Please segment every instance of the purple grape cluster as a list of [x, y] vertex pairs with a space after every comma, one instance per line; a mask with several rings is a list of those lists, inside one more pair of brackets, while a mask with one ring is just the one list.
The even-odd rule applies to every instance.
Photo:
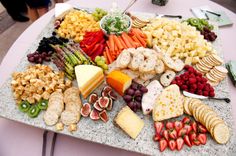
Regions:
[[143, 94], [148, 92], [148, 89], [144, 86], [135, 82], [132, 82], [131, 86], [126, 90], [124, 95], [123, 98], [129, 107], [135, 112], [138, 110], [141, 110], [141, 103]]
[[201, 32], [201, 36], [202, 35], [205, 37], [203, 38], [209, 41], [215, 41], [215, 40], [217, 37], [217, 35], [212, 31], [206, 27], [205, 26]]
[[37, 51], [33, 52], [35, 53], [31, 53], [27, 55], [28, 61], [32, 63], [37, 63], [41, 64], [44, 62], [42, 61], [47, 61], [47, 62], [51, 61], [51, 57], [53, 52], [44, 52], [40, 53]]

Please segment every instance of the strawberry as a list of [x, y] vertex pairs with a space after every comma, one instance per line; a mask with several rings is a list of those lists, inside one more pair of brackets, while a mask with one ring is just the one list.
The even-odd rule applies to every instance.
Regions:
[[185, 133], [188, 134], [189, 134], [192, 129], [192, 127], [190, 125], [186, 124], [185, 124], [183, 128], [184, 130], [185, 128], [187, 132]]
[[178, 132], [178, 137], [182, 137], [187, 133], [187, 129], [182, 128], [182, 130], [181, 128]]
[[206, 134], [202, 134], [200, 133], [197, 137], [197, 138], [201, 144], [205, 145], [207, 140], [207, 138]]
[[173, 122], [167, 122], [166, 125], [166, 129], [169, 129], [167, 130], [172, 129], [174, 128], [174, 126]]
[[190, 124], [194, 132], [197, 132], [197, 124], [194, 120], [193, 122], [190, 123], [192, 124]]
[[163, 132], [163, 136], [168, 142], [169, 139], [168, 132], [169, 131], [165, 130]]
[[167, 141], [165, 139], [161, 139], [159, 143], [159, 148], [161, 152], [165, 150], [167, 146]]
[[198, 124], [198, 132], [201, 133], [207, 133], [207, 131], [206, 127], [202, 126], [204, 125]]
[[191, 143], [188, 135], [185, 135], [184, 137], [184, 141], [187, 146], [192, 147], [192, 144]]
[[169, 133], [169, 137], [173, 139], [176, 139], [177, 137], [177, 131], [174, 129], [168, 131]]
[[169, 140], [168, 145], [169, 147], [172, 151], [176, 149], [176, 142], [173, 140]]
[[194, 139], [192, 142], [194, 145], [198, 146], [202, 143], [197, 139]]
[[190, 120], [191, 121], [189, 117], [185, 117], [182, 119], [182, 123], [185, 124], [190, 124]]
[[164, 126], [165, 125], [161, 122], [154, 122], [154, 125], [156, 134], [160, 134]]
[[192, 142], [196, 139], [197, 136], [195, 132], [192, 131], [192, 133], [191, 131], [189, 137]]
[[156, 141], [160, 141], [161, 137], [161, 135], [159, 134], [155, 134], [153, 137], [153, 139], [156, 143]]
[[177, 131], [178, 131], [183, 128], [183, 123], [179, 121], [175, 121], [174, 123], [174, 127], [176, 130]]
[[178, 137], [180, 138], [177, 138], [176, 142], [177, 146], [177, 150], [179, 151], [183, 148], [184, 142], [183, 138], [182, 137]]

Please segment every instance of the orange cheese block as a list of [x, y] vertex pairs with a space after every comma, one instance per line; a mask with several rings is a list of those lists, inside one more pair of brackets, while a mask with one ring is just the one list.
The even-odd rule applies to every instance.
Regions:
[[107, 84], [109, 85], [116, 91], [121, 95], [123, 95], [125, 90], [130, 86], [132, 82], [132, 78], [125, 74], [120, 71], [115, 70], [111, 72], [110, 72], [107, 77], [106, 80]]

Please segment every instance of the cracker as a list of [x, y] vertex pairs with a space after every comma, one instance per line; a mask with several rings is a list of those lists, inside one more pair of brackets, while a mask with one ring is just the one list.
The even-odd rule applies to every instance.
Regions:
[[215, 68], [214, 66], [215, 70], [221, 72], [219, 73], [227, 74], [228, 72], [228, 71], [225, 67], [221, 66], [215, 66]]
[[184, 108], [184, 112], [189, 115], [192, 115], [190, 111], [188, 105], [189, 107], [189, 103], [191, 99], [192, 98], [185, 97], [184, 100], [184, 106], [183, 104]]
[[213, 60], [215, 60], [219, 65], [223, 64], [223, 59], [222, 59], [218, 56], [214, 54], [211, 55], [211, 56]]
[[220, 123], [216, 125], [213, 130], [213, 134], [212, 132], [214, 138], [216, 141], [217, 142], [220, 144], [226, 144], [228, 142], [230, 135], [229, 129], [227, 125], [223, 123]]

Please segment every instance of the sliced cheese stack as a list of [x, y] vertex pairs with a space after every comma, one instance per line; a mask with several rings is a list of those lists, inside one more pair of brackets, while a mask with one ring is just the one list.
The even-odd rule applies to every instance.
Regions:
[[135, 139], [139, 134], [143, 128], [144, 126], [144, 121], [137, 116], [128, 106], [126, 106], [122, 108], [120, 112], [119, 112], [114, 120], [117, 125], [128, 134], [131, 138]]
[[167, 119], [174, 118], [172, 117], [177, 117], [183, 114], [183, 97], [181, 94], [178, 86], [174, 84], [175, 85], [171, 85], [164, 89], [160, 95], [157, 99], [153, 109], [153, 120], [156, 121], [161, 121]]
[[103, 70], [99, 67], [91, 65], [79, 65], [75, 67], [75, 70], [76, 78], [78, 85], [79, 89], [84, 98], [88, 98], [86, 97], [103, 82], [104, 78]]
[[132, 78], [125, 74], [120, 71], [115, 70], [111, 72], [110, 72], [107, 77], [106, 80], [108, 84], [109, 85], [116, 91], [121, 95], [123, 95], [126, 89], [130, 86], [132, 82]]

